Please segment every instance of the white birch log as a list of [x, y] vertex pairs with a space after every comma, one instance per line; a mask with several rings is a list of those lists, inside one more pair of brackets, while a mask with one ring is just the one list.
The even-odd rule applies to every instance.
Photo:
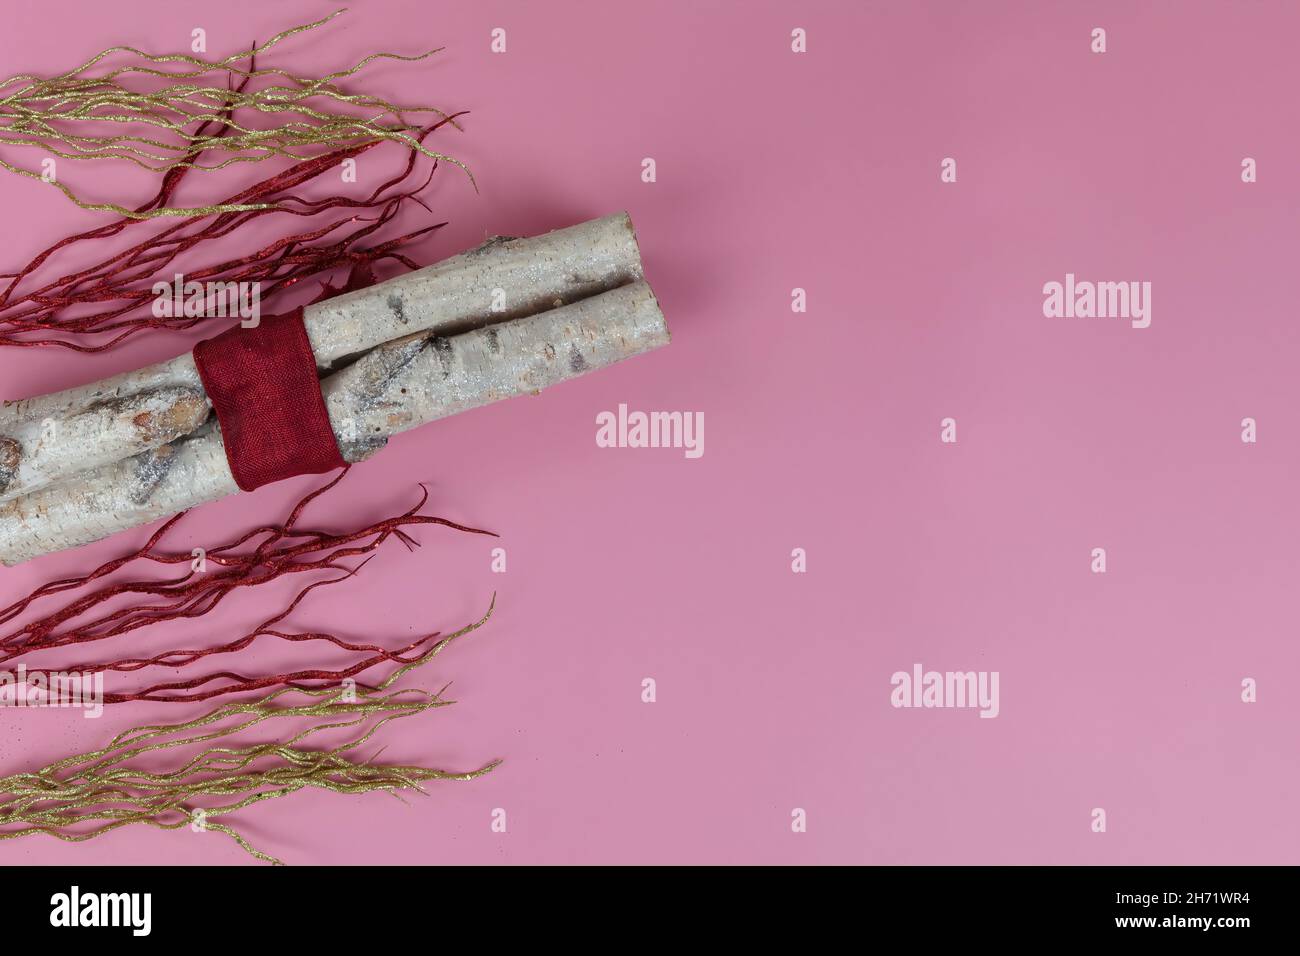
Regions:
[[[353, 463], [370, 456], [392, 435], [433, 420], [510, 397], [531, 393], [669, 343], [669, 334], [661, 311], [646, 282], [638, 281], [562, 307], [446, 337], [430, 330], [383, 345], [323, 381], [322, 386], [335, 435], [345, 459]], [[197, 430], [160, 447], [80, 473], [42, 489], [0, 504], [0, 563], [11, 564], [94, 541], [237, 491], [214, 420]]]
[[[326, 370], [382, 344], [424, 330], [447, 336], [491, 322], [555, 308], [642, 278], [642, 265], [634, 231], [627, 213], [619, 213], [536, 237], [520, 239], [493, 238], [477, 248], [415, 272], [305, 307], [304, 324], [320, 369]], [[192, 355], [188, 355], [77, 388], [0, 406], [0, 503], [37, 490], [84, 470], [115, 462], [161, 446], [197, 429], [207, 418], [209, 407]]]
[[344, 459], [360, 461], [395, 433], [496, 401], [536, 392], [589, 371], [669, 343], [665, 320], [647, 283], [639, 281], [570, 305], [450, 336], [422, 333], [382, 345], [323, 382], [327, 410]]
[[168, 384], [90, 404], [60, 418], [47, 417], [38, 421], [24, 420], [12, 424], [0, 442], [10, 453], [0, 457], [0, 503], [39, 488], [86, 469], [110, 463], [141, 450], [156, 447], [196, 430], [207, 418], [211, 408], [201, 385], [185, 386]]

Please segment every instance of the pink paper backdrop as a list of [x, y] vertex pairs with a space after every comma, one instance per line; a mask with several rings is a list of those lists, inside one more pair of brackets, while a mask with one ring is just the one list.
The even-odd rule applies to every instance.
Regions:
[[[449, 224], [421, 250], [430, 262], [498, 233], [529, 234], [627, 208], [675, 339], [670, 348], [530, 398], [490, 407], [402, 436], [316, 512], [320, 523], [350, 523], [405, 507], [420, 480], [431, 482], [434, 512], [501, 531], [509, 570], [490, 572], [491, 540], [424, 531], [421, 551], [385, 550], [358, 580], [321, 594], [294, 620], [379, 639], [462, 625], [500, 594], [491, 625], [435, 662], [425, 683], [453, 680], [457, 706], [391, 727], [385, 757], [466, 768], [498, 755], [505, 765], [480, 782], [439, 784], [420, 800], [304, 794], [243, 813], [243, 831], [292, 863], [1297, 863], [1296, 475], [1300, 474], [1300, 394], [1295, 317], [1297, 10], [1291, 3], [1156, 3], [430, 2], [367, 0], [313, 38], [287, 45], [274, 63], [323, 72], [377, 49], [447, 48], [433, 62], [377, 65], [371, 84], [396, 97], [470, 111], [465, 130], [438, 143], [473, 167], [481, 192], [446, 168], [432, 198]], [[111, 43], [179, 51], [197, 26], [220, 55], [332, 9], [330, 3], [13, 4], [0, 40], [6, 71], [55, 72]], [[98, 721], [65, 711], [0, 711], [0, 772], [29, 769], [147, 719], [192, 717], [198, 707], [116, 707]], [[0, 844], [3, 863], [247, 863], [224, 837], [134, 829], [76, 847], [38, 838]], [[79, 383], [179, 352], [191, 342], [170, 337], [87, 360], [60, 351], [0, 352], [0, 396], [12, 399]], [[0, 175], [5, 269], [93, 219], [42, 184]], [[1002, 713], [891, 708], [889, 676], [918, 662], [938, 670], [998, 670]], [[1043, 317], [1041, 287], [1070, 271], [1085, 279], [1151, 281], [1153, 324]], [[595, 415], [618, 407], [705, 413], [705, 453], [596, 447]], [[189, 549], [276, 514], [315, 482], [302, 479], [202, 508], [177, 541]], [[143, 539], [140, 532], [0, 573], [4, 597], [90, 565]], [[86, 165], [63, 176], [95, 198], [145, 198], [146, 178]], [[171, 634], [213, 640], [278, 608], [283, 589]], [[939, 442], [942, 418], [957, 419], [957, 444]], [[491, 28], [506, 28], [507, 53], [489, 52]], [[1108, 573], [1090, 572], [1092, 548], [1107, 549]], [[940, 182], [942, 158], [958, 160], [958, 182]], [[807, 289], [807, 314], [791, 313], [792, 288]], [[1258, 420], [1259, 442], [1239, 440], [1245, 416]], [[808, 53], [791, 53], [793, 28], [807, 29]], [[1258, 160], [1259, 182], [1241, 182], [1240, 162]], [[1096, 26], [1109, 33], [1105, 55], [1088, 49]], [[807, 549], [808, 573], [791, 573], [794, 547]], [[1243, 678], [1258, 681], [1258, 703], [1240, 701]], [[1108, 811], [1107, 833], [1091, 832], [1092, 808]], [[657, 160], [657, 183], [641, 182], [642, 158]], [[657, 681], [657, 702], [641, 702], [642, 679]], [[807, 811], [807, 833], [791, 832], [793, 809]], [[507, 811], [507, 833], [491, 832], [494, 809]], [[264, 648], [258, 665], [295, 660]]]

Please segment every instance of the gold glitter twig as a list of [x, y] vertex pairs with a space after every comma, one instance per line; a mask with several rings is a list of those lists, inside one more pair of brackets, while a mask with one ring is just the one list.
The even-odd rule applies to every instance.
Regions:
[[[443, 696], [446, 686], [434, 693], [412, 690], [389, 691], [394, 683], [488, 621], [495, 607], [495, 596], [482, 618], [437, 642], [421, 657], [392, 671], [378, 686], [349, 688], [282, 688], [260, 700], [230, 703], [185, 723], [147, 725], [119, 733], [102, 749], [57, 760], [38, 771], [0, 778], [0, 841], [40, 832], [68, 842], [81, 842], [135, 823], [171, 831], [187, 826], [224, 833], [257, 859], [276, 864], [282, 862], [255, 848], [230, 825], [217, 821], [259, 802], [278, 799], [311, 787], [346, 794], [411, 791], [425, 793], [422, 783], [435, 780], [472, 780], [489, 772], [501, 763], [496, 759], [475, 770], [463, 772], [377, 762], [379, 754], [366, 761], [353, 761], [349, 754], [364, 746], [388, 723], [454, 703]], [[261, 723], [286, 719], [304, 720], [309, 723], [284, 740], [237, 747], [224, 742]], [[171, 770], [151, 771], [132, 765], [141, 755], [181, 749], [198, 750]], [[351, 728], [352, 735], [333, 747], [315, 750], [301, 745], [311, 736]], [[282, 698], [304, 696], [308, 703], [284, 704]]]
[[[256, 58], [287, 39], [325, 25], [346, 11], [340, 10], [317, 21], [287, 29], [247, 51], [212, 61], [186, 54], [155, 55], [129, 46], [115, 46], [96, 54], [76, 68], [49, 78], [22, 73], [0, 81], [0, 146], [35, 147], [54, 157], [71, 160], [123, 159], [158, 173], [180, 168], [210, 170], [277, 157], [299, 160], [340, 148], [386, 140], [463, 170], [474, 183], [472, 173], [457, 159], [429, 149], [412, 134], [421, 127], [404, 119], [404, 115], [430, 113], [447, 120], [448, 113], [428, 105], [401, 105], [368, 93], [347, 93], [337, 85], [379, 59], [418, 63], [440, 51], [435, 49], [414, 56], [383, 52], [367, 55], [351, 67], [313, 79], [273, 67], [256, 68]], [[50, 177], [0, 158], [0, 168], [53, 185], [81, 208], [135, 218], [194, 216], [275, 208], [273, 204], [238, 204], [132, 210], [115, 203], [84, 202], [70, 187]], [[247, 90], [247, 82], [225, 88], [191, 81], [216, 73], [247, 81], [273, 77], [284, 82]], [[120, 66], [94, 77], [86, 73], [118, 52], [137, 57], [141, 62]], [[144, 76], [160, 81], [153, 90], [128, 90], [119, 80], [127, 76]], [[164, 137], [102, 131], [105, 125], [152, 128]], [[235, 117], [246, 113], [272, 118], [268, 128], [249, 127]], [[222, 135], [202, 135], [198, 128], [205, 123], [221, 123]], [[217, 162], [199, 164], [198, 155], [210, 151], [219, 155]], [[165, 70], [154, 66], [177, 63], [189, 69]], [[248, 70], [236, 65], [249, 60]]]

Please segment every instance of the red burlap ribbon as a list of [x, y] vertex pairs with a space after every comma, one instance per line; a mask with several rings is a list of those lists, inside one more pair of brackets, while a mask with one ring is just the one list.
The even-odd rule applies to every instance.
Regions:
[[[303, 322], [302, 307], [290, 313], [262, 318], [259, 325], [251, 329], [238, 325], [197, 345], [193, 354], [204, 386], [220, 424], [228, 462], [238, 486], [245, 492], [288, 477], [327, 472], [345, 465], [333, 433], [319, 383], [316, 363]], [[354, 271], [343, 290], [326, 287], [321, 299], [374, 282], [368, 269]]]

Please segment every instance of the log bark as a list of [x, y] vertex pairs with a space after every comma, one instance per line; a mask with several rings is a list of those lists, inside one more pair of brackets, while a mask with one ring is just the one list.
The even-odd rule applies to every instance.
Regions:
[[[624, 212], [531, 238], [495, 238], [470, 251], [377, 285], [310, 305], [304, 308], [304, 325], [321, 371], [337, 368], [384, 343], [424, 331], [446, 337], [490, 323], [551, 309], [642, 279], [641, 259], [632, 223]], [[0, 406], [0, 503], [34, 492], [85, 470], [125, 459], [191, 434], [206, 421], [210, 408], [191, 354], [77, 388]]]
[[[446, 336], [441, 323], [432, 323], [423, 331], [383, 344], [323, 381], [322, 388], [336, 438], [346, 461], [355, 462], [369, 457], [395, 434], [448, 415], [545, 388], [669, 343], [669, 334], [661, 311], [647, 283], [636, 281], [565, 306]], [[195, 430], [161, 446], [80, 473], [0, 505], [0, 563], [11, 564], [94, 541], [237, 491], [214, 419]]]

